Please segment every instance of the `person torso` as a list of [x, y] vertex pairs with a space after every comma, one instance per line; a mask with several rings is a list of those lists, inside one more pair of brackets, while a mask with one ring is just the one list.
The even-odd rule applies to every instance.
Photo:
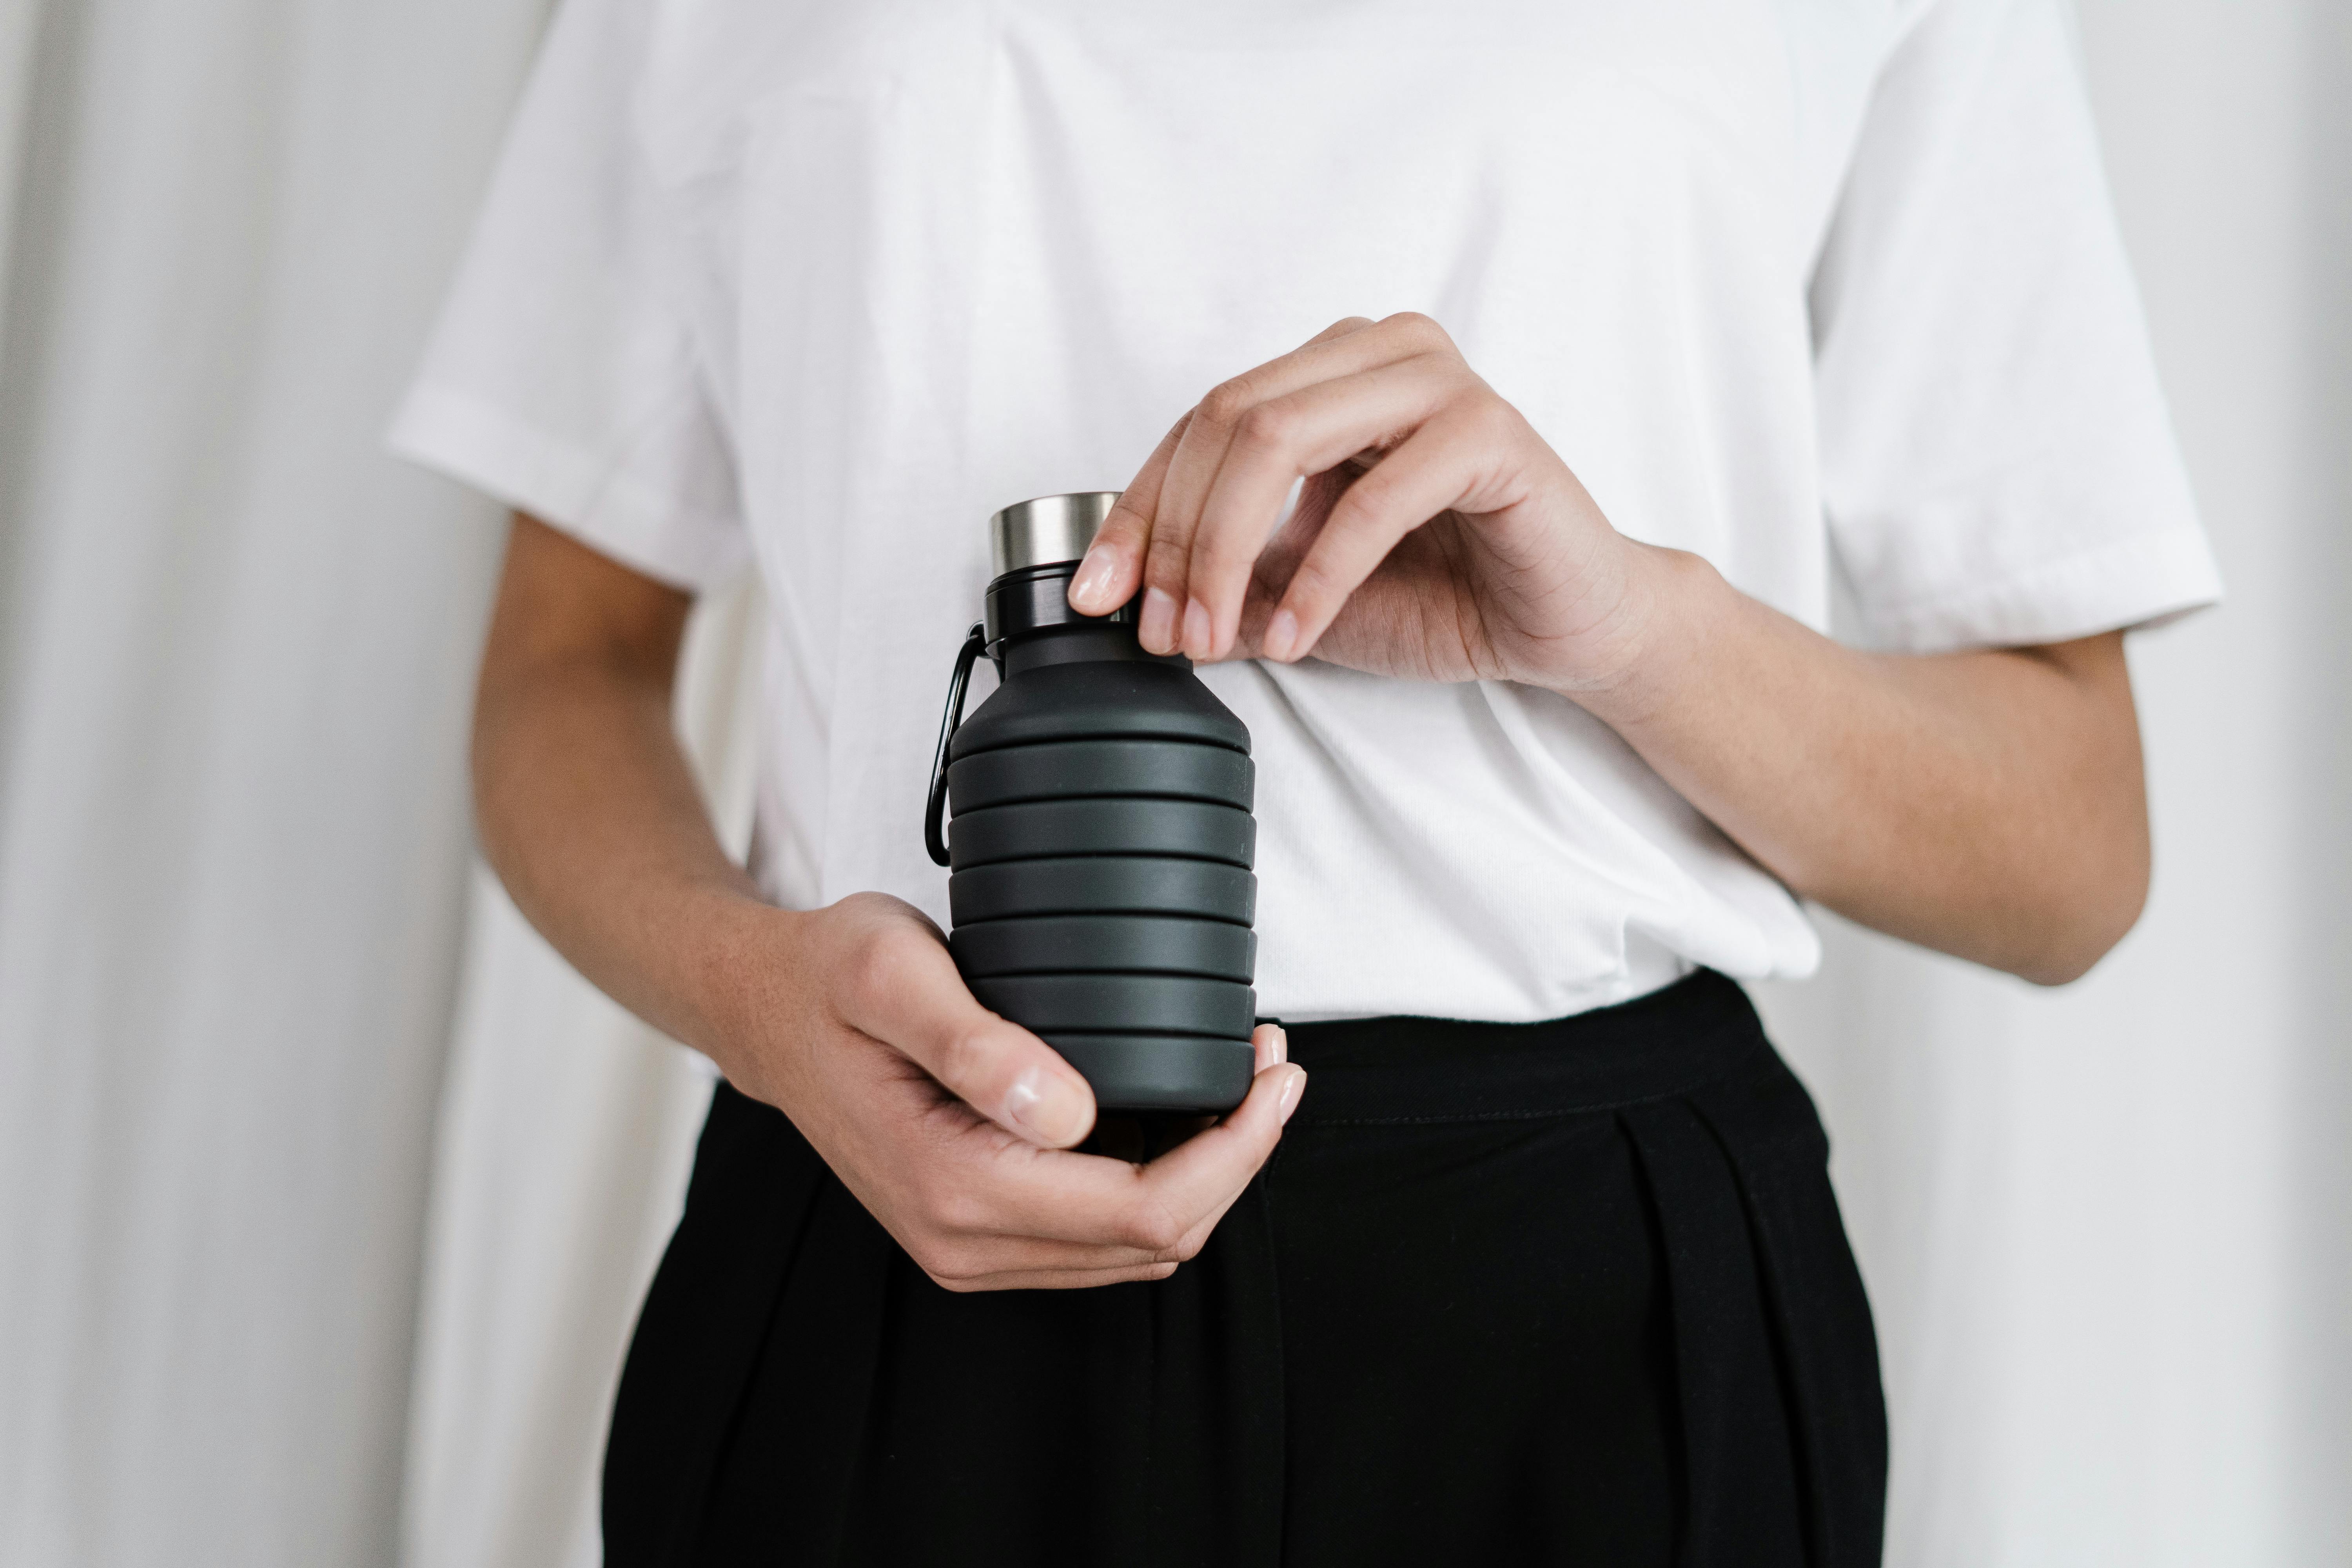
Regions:
[[[1566, 458], [1621, 531], [1707, 556], [1736, 586], [1814, 626], [1826, 618], [1829, 569], [1816, 474], [1806, 284], [1852, 135], [1902, 8], [1822, 0], [1129, 4], [1081, 0], [877, 0], [857, 5], [709, 0], [664, 9], [635, 109], [644, 150], [676, 217], [676, 268], [735, 458], [770, 611], [758, 873], [772, 895], [803, 906], [878, 887], [945, 916], [944, 878], [923, 853], [919, 815], [947, 667], [987, 580], [984, 517], [1029, 495], [1122, 486], [1173, 420], [1219, 381], [1286, 351], [1341, 316], [1426, 311]], [[1562, 697], [1501, 683], [1406, 684], [1315, 663], [1213, 667], [1202, 676], [1251, 728], [1258, 765], [1261, 1010], [1291, 1018], [1391, 1013], [1530, 1020], [1623, 1000], [1702, 963], [1744, 977], [1809, 970], [1817, 944], [1799, 906], [1606, 729]]]

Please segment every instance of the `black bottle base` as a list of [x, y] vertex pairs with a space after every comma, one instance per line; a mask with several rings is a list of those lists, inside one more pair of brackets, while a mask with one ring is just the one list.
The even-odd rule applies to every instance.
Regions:
[[1157, 1110], [1221, 1112], [1234, 1109], [1245, 1098], [1254, 1075], [1254, 1048], [1248, 1041], [1191, 1036], [1047, 1034], [1042, 1037], [1087, 1078], [1104, 1112]]

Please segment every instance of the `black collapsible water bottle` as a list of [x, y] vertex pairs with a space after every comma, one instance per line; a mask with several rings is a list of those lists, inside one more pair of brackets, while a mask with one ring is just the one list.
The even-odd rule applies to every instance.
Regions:
[[[935, 759], [925, 827], [932, 859], [950, 868], [951, 954], [982, 1004], [1039, 1034], [1086, 1076], [1104, 1110], [1226, 1110], [1241, 1102], [1252, 1079], [1255, 991], [1253, 769], [1247, 728], [1201, 683], [1182, 656], [1151, 657], [1137, 642], [1134, 604], [1103, 619], [1080, 616], [1067, 605], [1067, 584], [1118, 492], [1041, 497], [1001, 510], [989, 521], [993, 569], [982, 624], [973, 626], [957, 662]], [[1002, 684], [966, 721], [961, 715], [971, 664], [984, 651], [995, 663]], [[951, 802], [954, 821], [942, 839], [941, 806]]]

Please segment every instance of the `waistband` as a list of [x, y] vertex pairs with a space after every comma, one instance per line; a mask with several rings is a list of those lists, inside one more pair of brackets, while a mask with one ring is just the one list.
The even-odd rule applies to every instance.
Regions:
[[1537, 1120], [1601, 1110], [1677, 1095], [1716, 1079], [1780, 1065], [1743, 988], [1719, 973], [1702, 969], [1647, 996], [1560, 1019], [1522, 1025], [1396, 1016], [1287, 1026], [1289, 1058], [1308, 1069], [1309, 1086], [1291, 1126]]

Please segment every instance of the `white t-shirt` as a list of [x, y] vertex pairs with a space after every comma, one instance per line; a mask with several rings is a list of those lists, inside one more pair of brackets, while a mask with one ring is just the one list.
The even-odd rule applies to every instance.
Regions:
[[[2213, 600], [2219, 586], [2168, 428], [2058, 0], [570, 0], [559, 15], [394, 444], [662, 580], [699, 589], [754, 563], [769, 602], [756, 876], [778, 901], [803, 908], [879, 888], [946, 918], [945, 876], [925, 856], [920, 816], [947, 673], [988, 576], [983, 519], [1020, 498], [1123, 485], [1171, 422], [1218, 381], [1287, 351], [1339, 316], [1425, 310], [1561, 454], [1622, 532], [1705, 554], [1738, 588], [1820, 627], [1839, 571], [1878, 646], [1920, 651], [2047, 642], [2144, 622]], [[1622, 1001], [1704, 963], [1741, 978], [1809, 972], [1819, 948], [1801, 907], [1602, 726], [1564, 698], [1506, 683], [1415, 684], [1310, 663], [1214, 667], [1202, 677], [1252, 730], [1258, 769], [1260, 1009], [1289, 1019], [1392, 1013], [1528, 1021]]]

